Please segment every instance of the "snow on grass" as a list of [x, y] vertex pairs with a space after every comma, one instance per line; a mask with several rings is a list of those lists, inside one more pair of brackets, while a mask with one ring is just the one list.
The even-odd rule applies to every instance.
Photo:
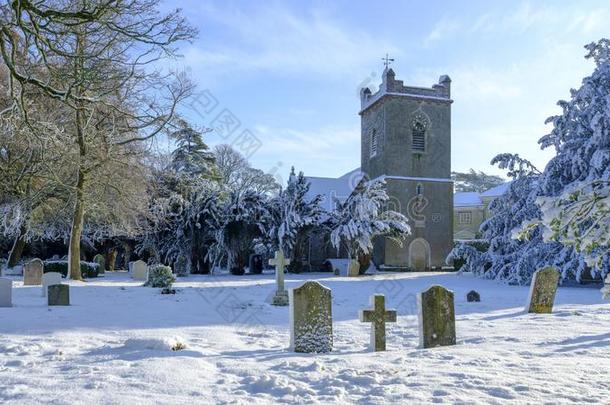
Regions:
[[[441, 273], [381, 274], [357, 278], [341, 278], [323, 274], [286, 275], [288, 289], [307, 279], [315, 279], [333, 290], [334, 350], [331, 354], [300, 354], [289, 352], [288, 307], [273, 307], [263, 300], [274, 290], [272, 273], [256, 276], [193, 276], [177, 279], [177, 295], [161, 295], [158, 289], [143, 287], [123, 273], [107, 273], [107, 278], [70, 283], [72, 306], [47, 308], [38, 287], [26, 287], [15, 277], [14, 308], [0, 308], [0, 403], [34, 404], [43, 403], [68, 404], [230, 403], [247, 404], [288, 403], [491, 403], [540, 402], [609, 403], [610, 395], [607, 367], [610, 362], [610, 303], [602, 301], [598, 290], [585, 288], [559, 288], [553, 315], [526, 315], [523, 310], [528, 292], [527, 287], [513, 287], [475, 278]], [[415, 294], [434, 284], [442, 285], [455, 291], [458, 341], [457, 346], [419, 350]], [[358, 309], [367, 308], [370, 294], [386, 293], [387, 306], [398, 309], [398, 323], [388, 325], [388, 352], [368, 352], [370, 325], [358, 322]], [[473, 288], [481, 293], [482, 303], [466, 303], [466, 294]]]

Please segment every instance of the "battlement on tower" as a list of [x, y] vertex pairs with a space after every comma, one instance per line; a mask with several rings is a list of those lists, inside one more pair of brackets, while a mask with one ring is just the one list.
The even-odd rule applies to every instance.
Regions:
[[451, 79], [446, 75], [441, 76], [438, 83], [429, 88], [425, 87], [405, 86], [402, 80], [396, 80], [394, 71], [390, 68], [386, 68], [383, 73], [381, 86], [377, 92], [373, 94], [368, 87], [361, 89], [360, 93], [361, 101], [361, 113], [381, 99], [385, 96], [407, 97], [417, 99], [422, 99], [441, 102], [452, 102], [450, 97], [451, 93]]

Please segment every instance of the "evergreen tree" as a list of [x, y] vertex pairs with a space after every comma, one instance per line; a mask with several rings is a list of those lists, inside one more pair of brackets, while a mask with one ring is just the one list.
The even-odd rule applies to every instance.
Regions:
[[337, 250], [342, 246], [346, 248], [350, 259], [358, 259], [361, 254], [366, 255], [372, 253], [374, 237], [384, 236], [400, 243], [411, 233], [407, 218], [400, 213], [385, 208], [390, 198], [386, 191], [386, 185], [384, 180], [372, 181], [366, 181], [362, 179], [344, 203], [337, 202], [338, 209], [332, 212], [330, 220], [331, 235], [331, 243]]
[[470, 169], [470, 171], [465, 173], [457, 172], [452, 172], [451, 177], [454, 183], [455, 192], [483, 192], [491, 188], [499, 185], [505, 182], [505, 180], [498, 176], [487, 174], [481, 171], [475, 171], [474, 169]]
[[291, 259], [290, 269], [294, 271], [300, 271], [299, 249], [306, 239], [308, 232], [319, 223], [323, 210], [320, 205], [322, 197], [318, 195], [309, 201], [307, 197], [310, 185], [302, 171], [297, 176], [292, 168], [286, 189], [280, 191], [278, 195], [270, 200], [270, 215], [266, 233], [267, 250], [282, 250], [285, 256]]
[[[596, 67], [592, 75], [583, 79], [583, 85], [577, 90], [571, 90], [571, 101], [558, 101], [563, 113], [549, 118], [547, 122], [553, 124], [553, 130], [538, 141], [542, 148], [553, 147], [556, 153], [542, 173], [538, 173], [529, 162], [509, 154], [500, 155], [493, 160], [509, 171], [509, 175], [515, 179], [506, 194], [494, 201], [490, 208], [494, 215], [480, 227], [484, 237], [490, 240], [489, 251], [481, 253], [462, 245], [456, 247], [449, 257], [462, 257], [467, 262], [463, 269], [491, 278], [501, 279], [515, 284], [529, 283], [533, 272], [547, 264], [560, 269], [562, 279], [574, 278], [579, 282], [588, 268], [586, 261], [594, 254], [596, 267], [592, 269], [593, 275], [606, 275], [610, 267], [610, 259], [607, 248], [607, 233], [603, 228], [608, 221], [605, 188], [610, 178], [610, 41], [603, 39], [586, 46], [588, 53], [586, 57], [595, 60]], [[593, 208], [576, 221], [571, 221], [573, 210]], [[527, 231], [527, 238], [522, 238], [524, 227]], [[597, 231], [599, 238], [594, 236]]]

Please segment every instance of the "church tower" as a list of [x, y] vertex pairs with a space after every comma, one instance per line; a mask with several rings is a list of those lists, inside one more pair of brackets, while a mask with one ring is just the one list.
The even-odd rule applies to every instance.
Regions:
[[374, 262], [387, 268], [409, 268], [415, 270], [431, 269], [446, 266], [445, 259], [453, 245], [453, 186], [451, 178], [451, 117], [450, 78], [445, 75], [440, 77], [439, 82], [430, 88], [405, 86], [401, 80], [396, 80], [394, 71], [388, 67], [387, 60], [380, 88], [374, 95], [369, 88], [361, 89], [361, 171], [371, 179], [385, 178], [391, 200], [388, 208], [402, 213], [410, 219], [411, 234], [401, 247], [391, 240], [380, 238], [376, 241], [373, 256]]

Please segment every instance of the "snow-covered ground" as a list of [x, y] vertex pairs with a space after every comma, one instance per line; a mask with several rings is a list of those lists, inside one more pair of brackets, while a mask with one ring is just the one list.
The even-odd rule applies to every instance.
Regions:
[[[176, 283], [178, 294], [169, 296], [130, 280], [125, 272], [82, 283], [71, 282], [72, 306], [47, 308], [39, 287], [26, 287], [15, 277], [14, 308], [0, 308], [0, 403], [111, 404], [280, 403], [610, 403], [610, 303], [602, 301], [599, 290], [584, 288], [559, 288], [553, 315], [523, 314], [528, 288], [501, 285], [472, 277], [438, 273], [386, 274], [357, 278], [340, 278], [325, 274], [287, 275], [287, 287], [292, 287], [307, 279], [316, 279], [332, 289], [335, 350], [330, 354], [297, 354], [289, 352], [288, 307], [272, 307], [264, 301], [273, 289], [273, 276], [191, 276]], [[455, 291], [458, 346], [419, 350], [414, 295], [433, 284], [440, 284]], [[367, 350], [370, 325], [358, 322], [358, 310], [367, 307], [370, 294], [386, 293], [388, 306], [399, 309], [398, 323], [388, 325], [388, 352], [372, 353]], [[471, 288], [481, 292], [482, 303], [466, 303], [465, 295]], [[169, 348], [181, 342], [187, 348], [173, 352]]]

